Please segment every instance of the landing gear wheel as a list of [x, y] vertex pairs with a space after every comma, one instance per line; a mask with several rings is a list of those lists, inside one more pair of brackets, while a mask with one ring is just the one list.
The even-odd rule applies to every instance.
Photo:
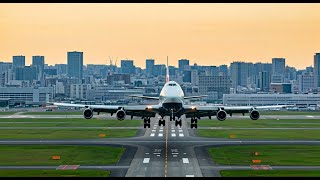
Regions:
[[193, 124], [191, 124], [191, 129], [195, 128], [196, 130], [197, 128], [197, 124], [195, 123]]
[[150, 124], [144, 123], [144, 128], [148, 128], [146, 127], [150, 128]]
[[195, 124], [193, 123], [197, 124], [197, 119], [195, 118], [191, 118], [191, 124]]
[[165, 126], [165, 120], [159, 120], [159, 121], [158, 125], [161, 126], [161, 125]]
[[175, 122], [175, 126], [180, 126], [181, 128], [182, 124], [181, 118], [180, 120], [176, 120]]
[[172, 116], [170, 116], [170, 121], [172, 121]]

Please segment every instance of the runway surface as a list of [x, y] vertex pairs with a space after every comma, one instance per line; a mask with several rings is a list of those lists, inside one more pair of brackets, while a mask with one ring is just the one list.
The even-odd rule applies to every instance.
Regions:
[[[186, 121], [182, 121], [182, 127], [176, 127], [173, 122], [166, 120], [166, 127], [158, 127], [158, 118], [151, 118], [151, 129], [145, 129], [142, 127], [80, 127], [76, 126], [70, 127], [0, 127], [0, 129], [32, 129], [36, 128], [41, 129], [78, 129], [138, 129], [140, 136], [129, 138], [115, 138], [93, 139], [80, 139], [33, 140], [29, 140], [25, 139], [21, 140], [9, 140], [1, 139], [0, 144], [44, 144], [67, 145], [102, 145], [125, 146], [126, 150], [120, 161], [116, 164], [112, 165], [96, 166], [77, 166], [78, 169], [102, 169], [111, 170], [111, 176], [116, 177], [215, 177], [220, 176], [219, 170], [226, 169], [251, 169], [260, 168], [259, 166], [230, 166], [216, 165], [207, 152], [207, 147], [230, 145], [250, 145], [261, 144], [270, 145], [274, 144], [289, 145], [295, 145], [299, 144], [310, 145], [320, 145], [320, 141], [314, 140], [281, 140], [233, 139], [211, 138], [195, 137], [195, 130], [190, 128]], [[73, 115], [64, 116], [58, 115], [51, 116], [35, 115], [12, 115], [10, 116], [1, 116], [1, 118], [73, 118], [81, 117], [83, 116]], [[54, 169], [59, 168], [59, 166], [0, 166], [0, 169]], [[320, 169], [320, 166], [270, 166], [267, 168], [275, 169]], [[319, 128], [230, 128], [224, 127], [223, 129], [280, 129], [284, 130], [297, 129], [305, 130], [314, 129], [318, 130]], [[284, 119], [313, 119], [320, 118], [320, 116], [306, 117], [308, 116], [296, 116], [289, 118], [285, 116], [281, 116]], [[199, 127], [199, 129], [221, 129], [220, 127]], [[264, 118], [277, 118], [278, 116], [264, 116]], [[237, 118], [242, 119], [244, 116], [233, 116], [232, 119]], [[11, 122], [19, 124], [23, 122]], [[65, 123], [63, 122], [59, 120], [60, 123]], [[262, 165], [261, 168], [266, 168]]]

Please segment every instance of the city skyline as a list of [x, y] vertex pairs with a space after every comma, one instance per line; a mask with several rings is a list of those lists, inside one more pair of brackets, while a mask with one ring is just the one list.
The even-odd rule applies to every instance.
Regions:
[[195, 62], [201, 65], [213, 65], [217, 66], [235, 61], [271, 63], [272, 58], [286, 58], [286, 65], [300, 69], [313, 65], [313, 55], [320, 51], [320, 37], [318, 33], [320, 29], [320, 4], [259, 4], [252, 3], [248, 4], [226, 4], [222, 3], [202, 4], [148, 4], [144, 3], [138, 4], [107, 4], [83, 4], [79, 3], [71, 4], [48, 3], [12, 4], [0, 4], [0, 22], [2, 26], [0, 30], [0, 37], [3, 41], [0, 45], [0, 61], [11, 62], [13, 56], [22, 55], [26, 57], [26, 64], [31, 64], [32, 56], [40, 55], [45, 57], [47, 64], [67, 64], [67, 51], [83, 51], [83, 64], [109, 64], [109, 56], [118, 59], [118, 67], [122, 59], [134, 59], [134, 65], [145, 69], [145, 59], [154, 58], [156, 64], [166, 64], [166, 56], [169, 55], [169, 64], [178, 67], [178, 59], [189, 59], [192, 66]]

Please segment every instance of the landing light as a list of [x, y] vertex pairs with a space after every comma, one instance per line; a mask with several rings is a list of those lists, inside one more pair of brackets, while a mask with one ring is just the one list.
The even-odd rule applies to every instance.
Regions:
[[196, 109], [196, 106], [192, 106], [191, 109], [194, 109], [192, 110]]
[[147, 106], [147, 109], [152, 109], [152, 106]]

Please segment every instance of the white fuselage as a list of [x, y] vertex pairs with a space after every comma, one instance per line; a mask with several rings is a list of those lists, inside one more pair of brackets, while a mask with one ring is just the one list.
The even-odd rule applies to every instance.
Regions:
[[183, 107], [184, 101], [184, 93], [180, 86], [177, 82], [173, 81], [170, 81], [165, 84], [160, 93], [159, 100], [159, 105], [160, 105], [165, 108], [168, 109], [175, 111], [179, 110], [179, 108]]

